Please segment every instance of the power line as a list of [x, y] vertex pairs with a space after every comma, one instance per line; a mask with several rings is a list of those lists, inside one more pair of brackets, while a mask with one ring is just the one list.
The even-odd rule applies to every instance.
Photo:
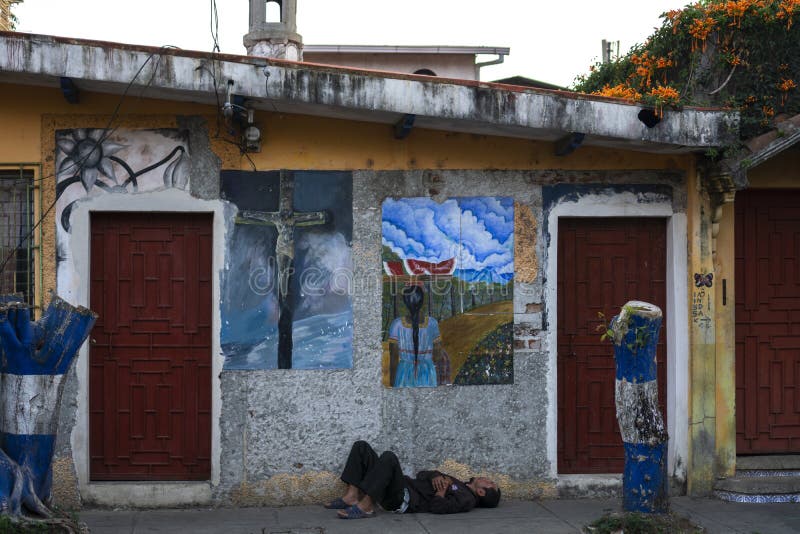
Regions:
[[[79, 161], [74, 161], [70, 166], [65, 169], [56, 169], [54, 173], [34, 180], [18, 179], [19, 181], [32, 182], [42, 181], [56, 176], [60, 173], [73, 168], [77, 166], [79, 171], [83, 169], [83, 165], [88, 158], [91, 157], [101, 144], [111, 136], [118, 129], [118, 125], [111, 129], [112, 123], [118, 118], [121, 107], [131, 88], [136, 80], [150, 61], [156, 56], [156, 52], [152, 52], [139, 68], [133, 77], [128, 83], [119, 100], [105, 128], [103, 129], [104, 133], [92, 149]], [[17, 245], [5, 258], [0, 267], [0, 275], [4, 272], [7, 264], [16, 253], [31, 237], [55, 206], [58, 200], [57, 196], [43, 213], [27, 234], [21, 238]], [[144, 92], [152, 83], [154, 76], [151, 77], [139, 95], [140, 99]], [[159, 51], [169, 48], [175, 48], [169, 45], [160, 47]]]

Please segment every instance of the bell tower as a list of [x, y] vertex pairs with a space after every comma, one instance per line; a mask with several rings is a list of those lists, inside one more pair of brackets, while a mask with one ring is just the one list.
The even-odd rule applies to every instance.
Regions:
[[249, 0], [249, 31], [244, 37], [244, 42], [248, 55], [302, 61], [302, 37], [297, 33], [296, 20], [296, 8], [297, 0]]

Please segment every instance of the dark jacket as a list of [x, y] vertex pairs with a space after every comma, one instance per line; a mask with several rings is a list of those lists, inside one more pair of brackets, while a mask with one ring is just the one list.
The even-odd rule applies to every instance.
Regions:
[[438, 475], [449, 476], [437, 471], [420, 471], [414, 479], [406, 476], [404, 480], [409, 491], [409, 507], [407, 512], [411, 513], [426, 512], [441, 514], [468, 512], [477, 505], [477, 499], [470, 489], [462, 482], [450, 476], [453, 481], [443, 497], [436, 496], [431, 480]]

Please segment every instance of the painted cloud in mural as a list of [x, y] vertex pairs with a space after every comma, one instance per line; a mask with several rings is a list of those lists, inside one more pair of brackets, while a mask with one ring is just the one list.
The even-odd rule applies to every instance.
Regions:
[[437, 263], [452, 258], [457, 258], [457, 269], [470, 277], [482, 273], [498, 282], [509, 279], [513, 274], [513, 242], [514, 208], [511, 198], [495, 197], [475, 197], [471, 198], [448, 199], [441, 203], [428, 198], [387, 199], [383, 205], [383, 244], [401, 257], [411, 257], [429, 262]]

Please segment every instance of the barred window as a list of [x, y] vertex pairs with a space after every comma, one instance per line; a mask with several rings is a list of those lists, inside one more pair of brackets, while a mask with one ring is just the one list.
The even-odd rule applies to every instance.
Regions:
[[22, 167], [13, 167], [1, 166], [0, 171], [0, 267], [0, 294], [21, 293], [28, 304], [35, 307], [35, 282], [36, 270], [34, 261], [36, 254], [35, 239], [33, 234], [35, 201], [34, 197], [35, 185], [33, 171]]

